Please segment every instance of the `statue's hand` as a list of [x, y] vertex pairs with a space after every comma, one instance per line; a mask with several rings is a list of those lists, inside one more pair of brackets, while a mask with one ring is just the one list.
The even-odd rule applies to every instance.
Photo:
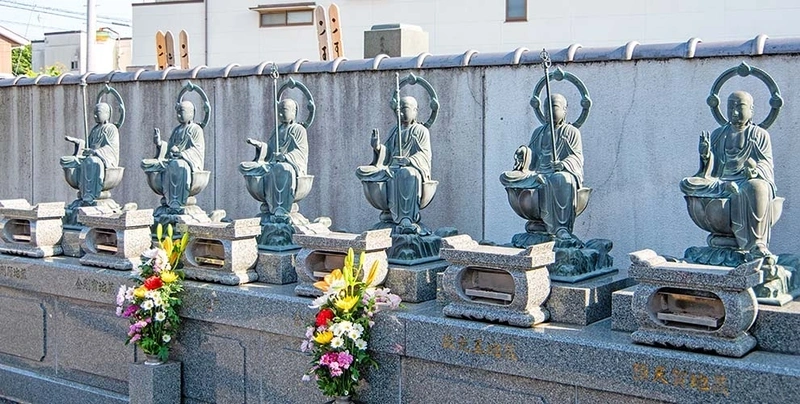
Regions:
[[408, 157], [402, 156], [396, 156], [395, 158], [394, 156], [394, 161], [400, 166], [402, 167], [407, 166], [410, 164], [410, 160]]
[[565, 167], [563, 162], [561, 161], [557, 161], [553, 162], [553, 167], [555, 171], [564, 171]]
[[177, 146], [173, 146], [170, 150], [171, 157], [174, 158], [179, 158], [180, 156], [180, 151]]
[[76, 144], [80, 142], [80, 139], [75, 138], [70, 136], [65, 136], [65, 140], [69, 142], [74, 143]]
[[372, 131], [370, 144], [373, 149], [377, 151], [380, 145], [380, 137], [379, 130], [377, 129], [373, 129]]
[[96, 151], [92, 149], [84, 149], [83, 152], [84, 157], [86, 157], [96, 155]]
[[160, 133], [160, 129], [156, 128], [154, 128], [153, 141], [155, 145], [160, 145], [161, 141]]
[[543, 174], [536, 174], [535, 178], [535, 182], [536, 182], [543, 185], [546, 181], [546, 179]]
[[286, 161], [286, 157], [285, 154], [281, 153], [275, 153], [274, 157], [276, 162], [284, 162]]
[[710, 144], [710, 133], [707, 131], [703, 131], [700, 136], [699, 144], [698, 149], [700, 156], [704, 159], [708, 159], [711, 157]]
[[246, 143], [256, 147], [260, 146], [259, 145], [260, 141], [257, 140], [253, 138], [247, 138], [246, 141]]
[[522, 171], [528, 168], [524, 167], [525, 157], [527, 150], [527, 146], [521, 146], [515, 151], [514, 158], [514, 163], [513, 170], [518, 171]]

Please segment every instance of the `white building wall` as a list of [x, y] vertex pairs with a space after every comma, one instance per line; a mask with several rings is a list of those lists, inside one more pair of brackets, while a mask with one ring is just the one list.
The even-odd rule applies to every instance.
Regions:
[[[178, 35], [181, 30], [186, 30], [189, 36], [190, 62], [192, 66], [207, 64], [205, 58], [205, 15], [203, 2], [195, 2], [191, 3], [134, 3], [132, 9], [132, 38], [133, 42], [132, 53], [132, 65], [152, 68], [157, 63], [156, 56], [155, 37], [157, 31], [171, 31], [174, 35], [176, 49], [178, 45]], [[249, 3], [238, 0], [234, 3]]]
[[[62, 33], [45, 33], [45, 40], [41, 42], [33, 42], [32, 47], [32, 67], [34, 71], [38, 72], [49, 66], [58, 66], [65, 72], [80, 72], [80, 66], [85, 63], [85, 56], [86, 34], [82, 32], [66, 32]], [[97, 60], [95, 64], [97, 72], [106, 72], [119, 69], [124, 70], [130, 64], [131, 52], [131, 39], [125, 39], [117, 40], [112, 37], [104, 41], [96, 41], [95, 54]], [[72, 61], [78, 61], [76, 68], [72, 68]]]
[[[755, 2], [747, 0], [617, 0], [612, 2], [592, 0], [564, 0], [558, 3], [528, 1], [528, 22], [505, 22], [505, 2], [500, 0], [336, 0], [340, 8], [345, 55], [351, 59], [363, 58], [363, 33], [375, 24], [400, 23], [419, 25], [430, 34], [430, 51], [434, 54], [454, 54], [473, 49], [483, 52], [510, 51], [518, 47], [533, 49], [564, 47], [576, 42], [586, 46], [619, 46], [634, 40], [643, 43], [682, 42], [694, 36], [706, 41], [737, 40], [751, 38], [763, 32], [773, 37], [800, 35], [800, 2], [773, 0]], [[193, 65], [203, 63], [204, 8], [207, 2], [209, 29], [207, 66], [222, 66], [230, 63], [255, 64], [268, 60], [284, 62], [303, 58], [318, 60], [316, 34], [314, 26], [259, 28], [259, 13], [248, 9], [257, 5], [291, 3], [295, 0], [207, 0], [206, 3], [161, 3], [133, 4], [134, 65], [153, 65], [155, 56], [154, 36], [157, 29], [177, 31], [184, 28], [190, 33]], [[328, 7], [331, 1], [321, 0], [315, 3]]]

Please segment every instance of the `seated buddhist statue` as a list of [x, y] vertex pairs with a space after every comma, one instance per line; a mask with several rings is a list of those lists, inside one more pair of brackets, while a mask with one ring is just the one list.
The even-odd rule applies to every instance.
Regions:
[[381, 220], [387, 224], [392, 224], [397, 232], [403, 234], [428, 234], [427, 230], [420, 226], [420, 211], [428, 205], [434, 196], [437, 182], [431, 180], [431, 162], [432, 156], [429, 131], [423, 124], [417, 122], [417, 102], [415, 98], [408, 96], [400, 98], [400, 125], [392, 130], [386, 142], [381, 144], [377, 128], [372, 131], [371, 144], [374, 154], [370, 165], [358, 167], [356, 174], [365, 186], [365, 194], [372, 205], [382, 211]]
[[162, 196], [161, 207], [154, 212], [157, 217], [162, 214], [177, 215], [186, 213], [186, 207], [195, 205], [194, 195], [198, 194], [207, 185], [210, 173], [204, 170], [204, 150], [205, 146], [203, 128], [194, 121], [195, 113], [194, 104], [188, 101], [182, 101], [176, 105], [177, 118], [179, 125], [174, 128], [168, 142], [162, 141], [159, 128], [154, 129], [153, 141], [157, 148], [158, 153], [155, 158], [142, 160], [141, 166], [148, 177], [148, 183], [152, 190]]
[[[748, 92], [736, 91], [729, 96], [727, 105], [728, 123], [713, 131], [710, 135], [706, 131], [701, 135], [699, 147], [701, 166], [697, 174], [682, 180], [680, 184], [681, 191], [686, 195], [691, 216], [700, 227], [713, 233], [709, 240], [710, 246], [731, 248], [748, 253], [754, 258], [765, 257], [769, 263], [774, 263], [775, 258], [768, 249], [771, 228], [780, 214], [782, 199], [776, 200], [772, 152], [769, 133], [752, 122], [754, 106], [752, 97]], [[715, 204], [713, 200], [729, 202]]]
[[[296, 122], [298, 106], [293, 99], [284, 99], [278, 105], [278, 116], [280, 123], [266, 143], [249, 137], [246, 142], [256, 147], [256, 155], [253, 161], [240, 163], [239, 171], [244, 175], [249, 193], [257, 200], [262, 202], [262, 224], [264, 230], [258, 244], [264, 246], [291, 245], [292, 226], [274, 226], [273, 224], [288, 224], [297, 219], [307, 222], [297, 212], [295, 203], [303, 199], [309, 192], [312, 186], [313, 176], [307, 175], [308, 155], [307, 129], [301, 124]], [[280, 233], [276, 227], [284, 228]]]
[[[87, 143], [82, 139], [65, 136], [66, 140], [75, 144], [75, 151], [73, 155], [62, 157], [60, 161], [69, 185], [78, 190], [78, 199], [69, 206], [71, 211], [83, 206], [94, 206], [106, 202], [111, 208], [120, 208], [110, 197], [109, 190], [118, 185], [122, 177], [122, 169], [119, 165], [119, 135], [117, 126], [110, 122], [112, 109], [108, 103], [100, 102], [95, 105], [94, 112], [94, 118], [96, 125], [90, 130]], [[77, 225], [75, 221], [77, 213], [67, 216], [71, 219], [64, 224]]]
[[[580, 130], [566, 122], [567, 102], [565, 97], [557, 93], [551, 96], [555, 133], [553, 137], [548, 123], [535, 129], [527, 146], [520, 146], [515, 153], [515, 164], [513, 170], [504, 172], [499, 179], [507, 190], [510, 202], [516, 213], [530, 221], [527, 227], [529, 233], [542, 232], [563, 241], [575, 239], [573, 228], [576, 216], [585, 209], [590, 189], [582, 188], [583, 178], [583, 156]], [[550, 121], [549, 116], [549, 108], [545, 108], [546, 122]], [[523, 242], [517, 247], [524, 247], [527, 243]], [[543, 242], [547, 240], [538, 240], [531, 243]], [[555, 136], [555, 148], [552, 144]]]

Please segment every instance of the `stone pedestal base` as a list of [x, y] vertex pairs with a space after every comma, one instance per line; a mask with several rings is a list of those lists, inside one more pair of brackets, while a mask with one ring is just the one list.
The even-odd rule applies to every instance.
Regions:
[[631, 307], [639, 327], [631, 336], [634, 342], [712, 352], [725, 356], [741, 357], [755, 347], [757, 341], [747, 332], [754, 323], [758, 310], [758, 304], [751, 288], [762, 282], [761, 259], [732, 268], [716, 266], [668, 262], [650, 249], [631, 253], [632, 263], [630, 273], [639, 283], [634, 293]]
[[612, 273], [576, 283], [566, 283], [551, 281], [551, 291], [545, 306], [550, 312], [550, 321], [554, 322], [581, 325], [587, 325], [609, 317], [612, 313], [612, 294], [616, 291], [631, 286], [635, 281], [627, 275], [627, 271], [619, 271], [614, 269]]
[[429, 34], [421, 29], [419, 26], [403, 24], [385, 24], [383, 25], [373, 25], [369, 31], [364, 31], [364, 58], [369, 59], [381, 54], [385, 54], [391, 57], [416, 56], [429, 50]]
[[549, 320], [549, 312], [543, 305], [550, 292], [550, 284], [547, 266], [554, 261], [553, 243], [533, 245], [524, 250], [513, 248], [489, 246], [479, 246], [466, 235], [467, 240], [459, 239], [455, 245], [445, 241], [440, 254], [450, 263], [442, 277], [442, 287], [450, 303], [443, 308], [443, 313], [447, 316], [487, 321], [521, 327], [528, 327]]
[[[378, 270], [373, 284], [377, 286], [383, 284], [387, 276], [388, 266], [386, 250], [392, 245], [391, 229], [371, 230], [358, 235], [349, 233], [333, 232], [323, 228], [310, 228], [307, 234], [296, 233], [293, 238], [294, 242], [302, 247], [295, 259], [297, 276], [299, 283], [295, 289], [296, 294], [302, 296], [316, 297], [322, 295], [321, 291], [313, 287], [313, 284], [335, 269], [342, 268], [345, 256], [350, 248], [354, 250], [356, 266], [361, 265], [364, 270], [369, 270], [374, 261], [378, 261]], [[364, 263], [358, 263], [361, 252], [365, 252]], [[306, 229], [298, 228], [302, 233], [306, 233]]]
[[80, 233], [81, 235], [82, 228], [77, 229], [69, 227], [64, 227], [63, 230], [62, 240], [61, 244], [63, 255], [78, 258], [83, 257], [84, 252], [81, 248]]
[[0, 200], [0, 253], [40, 258], [61, 255], [63, 251], [61, 245], [63, 230], [62, 219], [65, 213], [64, 202], [44, 203], [32, 206], [25, 199]]
[[448, 265], [447, 261], [441, 260], [409, 266], [389, 264], [388, 273], [384, 285], [390, 289], [392, 293], [398, 294], [404, 302], [417, 303], [435, 299], [437, 296], [437, 281]]
[[214, 222], [210, 223], [193, 223], [191, 218], [182, 217], [185, 222], [179, 225], [179, 230], [183, 232], [188, 231], [189, 235], [188, 245], [182, 259], [186, 278], [195, 280], [216, 282], [228, 285], [237, 285], [252, 282], [258, 280], [258, 275], [253, 268], [258, 258], [258, 252], [257, 243], [255, 238], [261, 231], [258, 218], [242, 219], [227, 223]]
[[259, 250], [258, 255], [258, 261], [255, 268], [258, 275], [258, 281], [264, 283], [280, 285], [297, 282], [297, 274], [295, 270], [295, 259], [296, 255], [299, 250], [279, 252], [275, 252]]
[[78, 221], [86, 227], [80, 232], [81, 249], [86, 253], [80, 260], [82, 265], [93, 266], [119, 270], [130, 270], [140, 265], [142, 253], [151, 247], [152, 243], [150, 228], [153, 223], [153, 211], [149, 209], [145, 210], [131, 210], [120, 213], [110, 209], [95, 207], [85, 207], [79, 209]]
[[181, 362], [170, 361], [159, 365], [150, 365], [142, 363], [134, 363], [129, 366], [128, 389], [131, 404], [177, 404], [181, 403]]
[[[551, 281], [566, 283], [574, 283], [616, 272], [613, 266], [613, 258], [609, 254], [614, 244], [608, 239], [594, 239], [584, 242], [576, 238], [566, 239], [559, 239], [546, 232], [530, 230], [524, 233], [520, 233], [513, 236], [511, 245], [518, 248], [525, 248], [532, 245], [548, 242], [555, 242], [555, 262], [548, 267]], [[527, 226], [535, 228], [537, 225], [529, 221]]]

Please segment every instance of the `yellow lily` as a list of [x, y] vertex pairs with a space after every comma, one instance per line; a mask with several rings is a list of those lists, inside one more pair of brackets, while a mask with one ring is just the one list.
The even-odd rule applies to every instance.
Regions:
[[364, 283], [365, 283], [367, 287], [372, 286], [373, 282], [375, 281], [375, 277], [376, 277], [379, 264], [377, 260], [373, 262], [369, 271], [365, 276], [365, 278]]
[[333, 337], [333, 333], [330, 331], [325, 331], [318, 333], [313, 337], [314, 341], [320, 344], [327, 344], [331, 341]]
[[349, 312], [353, 309], [360, 299], [360, 296], [346, 296], [336, 300], [334, 304], [337, 308], [345, 312]]
[[335, 269], [328, 275], [324, 276], [323, 280], [317, 282], [313, 284], [314, 287], [322, 291], [327, 293], [330, 289], [331, 286], [335, 281], [343, 279], [343, 272], [339, 269]]
[[157, 226], [156, 231], [157, 241], [158, 239], [159, 243], [161, 242], [163, 234], [163, 227], [161, 223], [160, 222]]

